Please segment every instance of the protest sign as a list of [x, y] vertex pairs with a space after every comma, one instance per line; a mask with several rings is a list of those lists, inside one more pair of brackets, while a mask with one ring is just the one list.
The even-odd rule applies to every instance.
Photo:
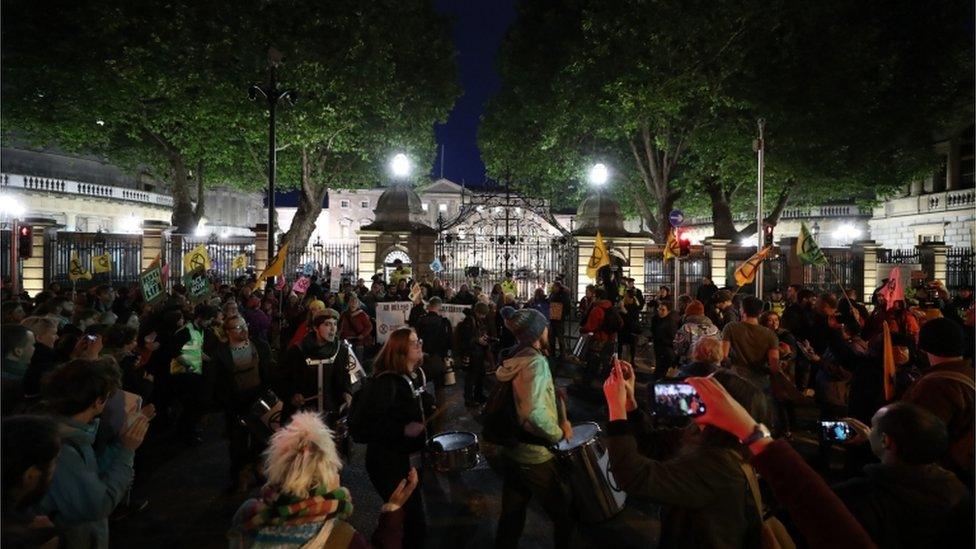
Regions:
[[162, 279], [162, 271], [158, 266], [147, 270], [140, 275], [140, 286], [143, 298], [148, 303], [152, 303], [162, 297], [164, 293], [164, 289]]
[[298, 294], [303, 294], [307, 292], [310, 285], [312, 281], [307, 277], [303, 276], [296, 280], [291, 290]]

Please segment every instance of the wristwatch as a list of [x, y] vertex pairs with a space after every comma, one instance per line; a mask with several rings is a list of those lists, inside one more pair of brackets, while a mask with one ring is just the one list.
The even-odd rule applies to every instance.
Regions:
[[770, 430], [762, 423], [757, 423], [752, 433], [745, 438], [739, 441], [742, 445], [747, 447], [764, 438], [771, 438]]

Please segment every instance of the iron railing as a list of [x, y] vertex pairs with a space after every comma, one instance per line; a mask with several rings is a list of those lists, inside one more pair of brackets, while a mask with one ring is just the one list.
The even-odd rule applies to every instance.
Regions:
[[[70, 285], [69, 270], [72, 254], [76, 253], [82, 266], [92, 272], [92, 278], [88, 280], [82, 279], [75, 282], [77, 288], [86, 288], [103, 283], [120, 284], [132, 284], [138, 282], [141, 269], [142, 243], [142, 235], [105, 233], [86, 233], [62, 231], [50, 234], [45, 247], [45, 280], [63, 285]], [[111, 269], [110, 273], [95, 273], [92, 263], [92, 258], [106, 253], [110, 256]]]

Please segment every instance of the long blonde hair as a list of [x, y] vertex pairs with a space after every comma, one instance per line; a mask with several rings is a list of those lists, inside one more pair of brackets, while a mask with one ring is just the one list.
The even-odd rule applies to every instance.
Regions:
[[299, 498], [308, 498], [311, 489], [317, 486], [324, 486], [330, 490], [339, 487], [339, 473], [342, 467], [342, 463], [333, 440], [333, 433], [315, 412], [299, 412], [294, 415], [289, 423], [273, 435], [268, 448], [265, 453], [265, 471], [269, 485], [277, 487], [281, 492], [287, 493]]

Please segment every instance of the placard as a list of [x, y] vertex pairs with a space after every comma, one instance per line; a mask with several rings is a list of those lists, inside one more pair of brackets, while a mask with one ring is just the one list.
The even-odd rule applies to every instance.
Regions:
[[162, 280], [162, 273], [160, 267], [157, 266], [146, 271], [140, 275], [140, 286], [143, 298], [148, 303], [153, 303], [164, 295], [164, 288]]

